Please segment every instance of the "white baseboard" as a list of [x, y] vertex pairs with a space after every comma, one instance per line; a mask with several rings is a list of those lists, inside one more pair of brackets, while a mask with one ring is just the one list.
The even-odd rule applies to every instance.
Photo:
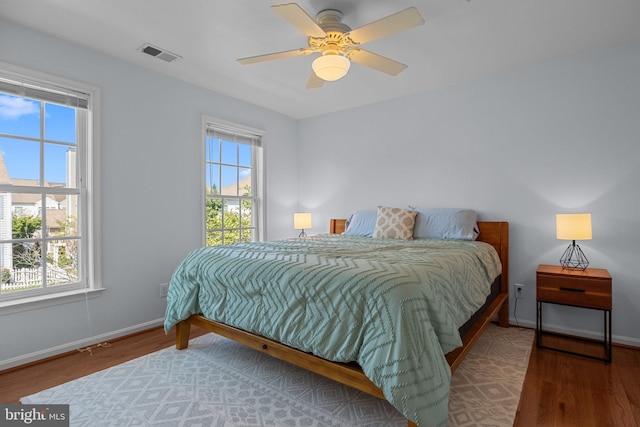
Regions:
[[0, 361], [0, 371], [43, 359], [89, 346], [94, 344], [103, 342], [131, 334], [162, 325], [164, 322], [164, 318], [162, 318], [110, 332], [69, 343], [45, 349], [35, 352]]
[[[603, 333], [584, 330], [572, 329], [556, 325], [548, 325], [544, 324], [544, 330], [570, 335], [580, 336], [596, 340], [603, 340]], [[640, 348], [640, 339], [615, 335], [611, 335], [613, 344], [618, 344]], [[536, 329], [536, 323], [533, 321], [524, 321], [519, 318], [517, 325], [528, 328]], [[511, 325], [516, 325], [515, 317], [511, 317], [509, 321]]]

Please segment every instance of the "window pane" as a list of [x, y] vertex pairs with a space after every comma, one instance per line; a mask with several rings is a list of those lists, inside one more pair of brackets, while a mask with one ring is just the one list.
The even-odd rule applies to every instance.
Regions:
[[253, 230], [251, 229], [244, 229], [242, 230], [241, 231], [241, 241], [244, 242], [250, 242], [254, 240], [253, 237]]
[[0, 133], [26, 137], [36, 138], [40, 138], [40, 102], [11, 95], [5, 94], [0, 94]]
[[251, 146], [247, 144], [240, 144], [238, 145], [239, 151], [239, 165], [242, 166], [251, 167], [252, 165], [252, 146]]
[[35, 281], [34, 275], [38, 275], [37, 281], [40, 281], [41, 275], [40, 266], [41, 268], [41, 243], [37, 241], [35, 242], [29, 242], [13, 243], [12, 261], [12, 267], [15, 272], [20, 272], [24, 274], [24, 277], [29, 277], [29, 280], [19, 280], [25, 283]]
[[0, 183], [12, 183], [13, 185], [34, 186], [39, 186], [40, 170], [40, 146], [38, 142], [22, 140], [0, 137], [0, 153], [7, 171], [8, 177], [4, 176], [0, 163]]
[[206, 199], [206, 222], [205, 226], [207, 230], [222, 229], [222, 211], [223, 201], [219, 199]]
[[[42, 269], [40, 265], [39, 251], [35, 251], [32, 244], [19, 243], [11, 244], [8, 243], [0, 245], [0, 252], [2, 255], [2, 260], [0, 293], [5, 294], [31, 289], [35, 289], [42, 288]], [[5, 264], [8, 253], [10, 259], [9, 264]], [[15, 263], [12, 262], [15, 258]]]
[[220, 163], [220, 139], [208, 137], [206, 140], [206, 161]]
[[58, 195], [47, 194], [46, 222], [47, 236], [73, 236], [77, 235], [77, 203], [73, 202], [78, 196]]
[[76, 188], [76, 150], [64, 145], [52, 144], [44, 144], [44, 179], [50, 185], [56, 187], [61, 187]]
[[54, 186], [72, 188], [77, 188], [76, 154], [76, 150], [69, 146], [47, 143], [45, 146], [45, 180], [49, 185]]
[[[10, 219], [11, 223], [10, 232], [4, 226], [0, 231], [0, 239], [4, 240], [11, 239], [23, 239], [38, 238], [42, 237], [41, 197], [39, 194], [19, 193], [14, 193], [10, 194], [6, 193], [2, 195], [3, 205], [10, 203], [11, 209]], [[3, 212], [8, 212], [4, 207]], [[5, 219], [3, 214], [3, 224]]]
[[75, 108], [53, 104], [45, 103], [45, 139], [54, 141], [58, 141], [72, 143], [76, 143], [76, 115]]
[[[240, 208], [238, 199], [232, 199], [226, 201], [224, 211], [224, 217], [223, 226], [225, 229], [230, 228], [238, 228], [240, 225], [240, 215], [239, 210]], [[225, 243], [227, 243], [226, 240], [226, 235], [225, 238]]]
[[79, 236], [79, 229], [78, 218], [80, 217], [79, 206], [79, 195], [67, 195], [63, 205], [66, 212], [66, 216], [63, 224], [65, 236]]
[[0, 293], [8, 293], [17, 290], [17, 285], [15, 285], [13, 275], [13, 266], [12, 261], [13, 245], [10, 243], [0, 244], [0, 268], [1, 274], [0, 289]]
[[222, 140], [222, 163], [234, 165], [238, 165], [237, 149], [238, 143]]
[[238, 196], [238, 168], [229, 166], [222, 166], [222, 185], [221, 194], [225, 195]]
[[252, 226], [252, 206], [253, 204], [251, 200], [241, 200], [241, 226], [247, 228]]
[[252, 188], [251, 186], [252, 182], [251, 173], [251, 169], [244, 168], [240, 168], [238, 172], [240, 178], [238, 191], [240, 196], [252, 196]]
[[217, 231], [213, 232], [207, 232], [206, 237], [206, 246], [217, 246], [222, 245], [222, 232], [220, 231]]
[[220, 194], [221, 189], [220, 182], [220, 167], [214, 164], [208, 163], [206, 166], [206, 192], [212, 194]]
[[51, 286], [74, 283], [78, 281], [78, 240], [56, 240], [48, 242], [47, 254], [46, 258], [47, 264], [47, 287]]
[[230, 244], [240, 242], [240, 234], [238, 230], [225, 230], [224, 233], [224, 244]]

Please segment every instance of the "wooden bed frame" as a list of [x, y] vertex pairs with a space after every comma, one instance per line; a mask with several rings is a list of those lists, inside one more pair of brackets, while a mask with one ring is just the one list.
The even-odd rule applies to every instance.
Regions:
[[[176, 348], [182, 350], [188, 347], [191, 324], [225, 337], [292, 364], [377, 397], [385, 399], [381, 389], [371, 382], [356, 363], [345, 363], [333, 362], [290, 347], [276, 341], [207, 319], [202, 315], [194, 315], [176, 325]], [[491, 321], [497, 316], [499, 325], [508, 328], [508, 307], [509, 235], [509, 222], [478, 222], [480, 234], [477, 240], [491, 244], [497, 251], [502, 263], [502, 274], [500, 278], [500, 292], [478, 319], [462, 337], [463, 346], [447, 354], [446, 358], [453, 372], [459, 365]], [[330, 233], [337, 234], [344, 232], [346, 219], [330, 219]], [[417, 426], [410, 419], [407, 426]]]

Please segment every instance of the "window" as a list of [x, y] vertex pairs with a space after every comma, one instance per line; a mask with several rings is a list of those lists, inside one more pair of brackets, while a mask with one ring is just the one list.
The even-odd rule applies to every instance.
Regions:
[[96, 183], [92, 160], [97, 151], [96, 130], [96, 99], [99, 95], [97, 88], [32, 71], [0, 62], [0, 265], [1, 271], [0, 302], [26, 300], [33, 301], [33, 297], [57, 295], [65, 292], [98, 288], [94, 253], [98, 243], [97, 228], [94, 218], [94, 208], [97, 204]]
[[262, 240], [263, 202], [262, 158], [261, 135], [260, 131], [228, 123], [215, 119], [205, 119], [205, 174], [205, 199], [205, 246], [214, 246], [239, 242]]

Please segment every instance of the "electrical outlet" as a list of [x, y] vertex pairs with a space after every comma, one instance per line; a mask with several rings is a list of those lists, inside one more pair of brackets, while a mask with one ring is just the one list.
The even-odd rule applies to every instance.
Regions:
[[519, 298], [523, 297], [524, 287], [525, 289], [525, 284], [514, 283], [515, 297], [517, 298]]
[[162, 298], [167, 297], [169, 284], [167, 283], [163, 283], [161, 284], [160, 285], [160, 297]]

